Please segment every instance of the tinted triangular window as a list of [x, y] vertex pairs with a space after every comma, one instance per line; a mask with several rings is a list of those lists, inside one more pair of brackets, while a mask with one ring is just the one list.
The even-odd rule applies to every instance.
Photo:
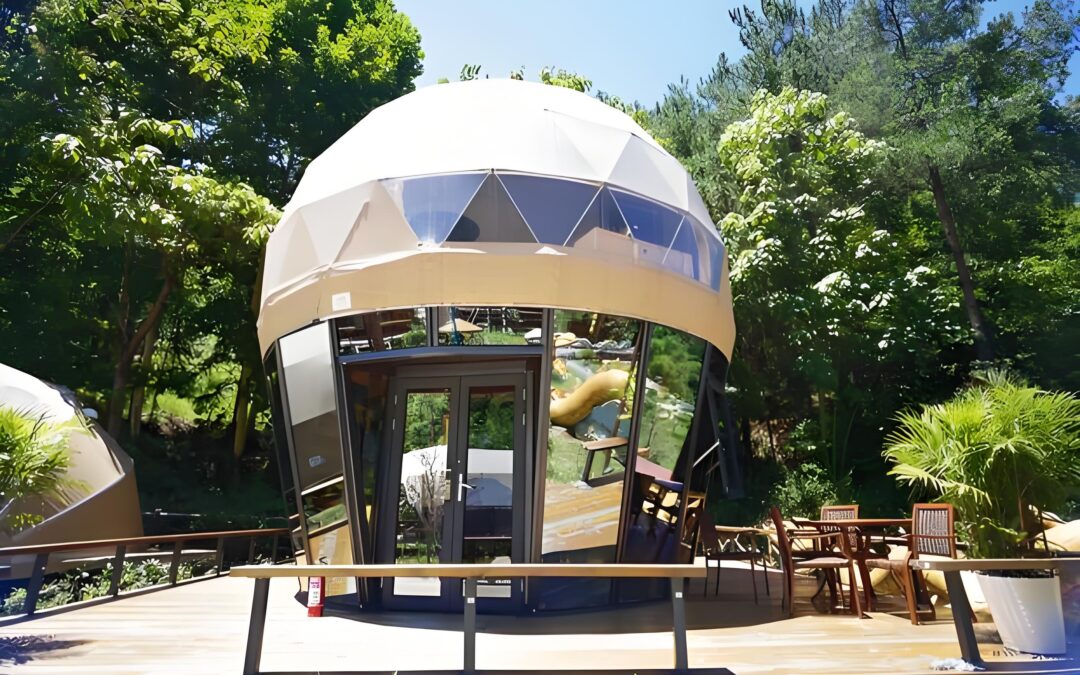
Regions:
[[597, 186], [572, 181], [517, 174], [499, 174], [500, 179], [538, 240], [543, 243], [563, 245], [597, 192]]
[[657, 203], [625, 192], [613, 191], [614, 197], [634, 239], [650, 243], [667, 249], [673, 240], [682, 219], [682, 214]]
[[457, 222], [484, 179], [491, 174], [483, 173], [465, 173], [383, 181], [383, 186], [401, 210], [407, 221], [421, 242], [440, 244]]
[[568, 246], [573, 246], [583, 239], [587, 237], [592, 230], [598, 229], [624, 236], [628, 236], [628, 229], [609, 191], [605, 187], [595, 198], [571, 235], [567, 243]]
[[663, 265], [691, 279], [697, 279], [697, 271], [699, 266], [700, 250], [693, 226], [689, 219], [684, 218], [671, 245], [663, 261]]
[[535, 237], [502, 186], [498, 178], [493, 174], [488, 177], [449, 234], [446, 242], [536, 242]]

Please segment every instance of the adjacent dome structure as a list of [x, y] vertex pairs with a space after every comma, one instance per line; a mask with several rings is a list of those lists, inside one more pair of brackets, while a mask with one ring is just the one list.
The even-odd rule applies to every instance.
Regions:
[[[740, 474], [721, 404], [734, 331], [725, 249], [687, 172], [628, 116], [580, 92], [518, 81], [485, 80], [432, 86], [377, 108], [309, 165], [266, 248], [258, 331], [270, 384], [279, 466], [298, 556], [329, 563], [685, 562], [709, 486], [736, 493]], [[659, 589], [632, 581], [502, 580], [479, 587], [480, 610], [561, 609], [654, 598]], [[463, 602], [459, 580], [399, 579], [371, 585], [336, 579], [329, 598], [393, 609], [455, 609]]]
[[563, 88], [511, 80], [480, 80], [427, 87], [376, 109], [310, 164], [267, 247], [259, 330], [264, 352], [278, 336], [317, 320], [378, 308], [461, 303], [589, 308], [658, 321], [707, 339], [730, 357], [734, 333], [724, 247], [693, 182], [681, 165], [626, 115], [589, 96]]

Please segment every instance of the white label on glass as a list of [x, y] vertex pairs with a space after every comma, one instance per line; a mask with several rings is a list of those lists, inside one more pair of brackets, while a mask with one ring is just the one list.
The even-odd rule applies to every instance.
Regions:
[[310, 467], [314, 468], [321, 465], [325, 463], [325, 458], [320, 455], [316, 455], [309, 458], [308, 461]]
[[351, 309], [351, 292], [343, 292], [343, 293], [332, 294], [332, 311], [341, 311]]

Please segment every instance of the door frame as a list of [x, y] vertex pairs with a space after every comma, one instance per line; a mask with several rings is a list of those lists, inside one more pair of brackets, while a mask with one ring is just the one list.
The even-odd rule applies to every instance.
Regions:
[[[461, 477], [467, 474], [469, 418], [467, 398], [471, 387], [514, 385], [514, 451], [511, 562], [524, 562], [528, 550], [527, 513], [532, 492], [528, 484], [529, 464], [533, 459], [531, 431], [533, 414], [529, 400], [531, 378], [524, 362], [496, 362], [488, 364], [475, 363], [400, 369], [391, 379], [387, 404], [387, 419], [391, 420], [391, 433], [386, 434], [385, 460], [379, 473], [381, 482], [387, 488], [380, 491], [377, 511], [375, 562], [393, 564], [396, 554], [397, 517], [399, 505], [407, 397], [410, 391], [424, 390], [449, 391], [449, 431], [447, 439], [447, 466], [451, 499], [447, 500], [442, 522], [444, 544], [439, 557], [440, 564], [461, 560], [464, 544], [464, 501], [459, 499]], [[440, 596], [422, 596], [394, 595], [392, 578], [381, 582], [383, 606], [404, 610], [414, 609], [456, 611], [461, 609], [463, 601], [461, 580], [442, 580]], [[476, 602], [484, 611], [512, 611], [525, 605], [521, 580], [512, 580], [510, 598], [479, 597]]]

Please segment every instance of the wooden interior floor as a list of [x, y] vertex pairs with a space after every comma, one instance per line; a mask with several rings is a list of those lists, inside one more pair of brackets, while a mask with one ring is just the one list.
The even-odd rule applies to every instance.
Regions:
[[[199, 582], [0, 626], [0, 673], [240, 673], [253, 581], [222, 578]], [[721, 596], [702, 599], [700, 585], [688, 593], [689, 653], [691, 666], [728, 667], [735, 675], [795, 673], [929, 673], [934, 660], [959, 656], [952, 625], [947, 615], [929, 625], [913, 626], [902, 616], [878, 612], [861, 621], [849, 615], [819, 614], [806, 599], [813, 589], [810, 580], [800, 585], [794, 618], [782, 618], [777, 595], [780, 580], [774, 572], [772, 598], [755, 605], [750, 595], [749, 572], [725, 566]], [[382, 613], [309, 618], [297, 600], [298, 584], [292, 579], [277, 579], [272, 582], [262, 668], [267, 671], [312, 671], [457, 669], [461, 667], [461, 617], [453, 615]], [[628, 671], [672, 666], [669, 604], [653, 604], [602, 611], [516, 617], [479, 616], [476, 665], [485, 669], [544, 669], [607, 668]], [[984, 657], [1016, 672], [1080, 672], [1077, 661], [1001, 657], [999, 645], [985, 644]]]

